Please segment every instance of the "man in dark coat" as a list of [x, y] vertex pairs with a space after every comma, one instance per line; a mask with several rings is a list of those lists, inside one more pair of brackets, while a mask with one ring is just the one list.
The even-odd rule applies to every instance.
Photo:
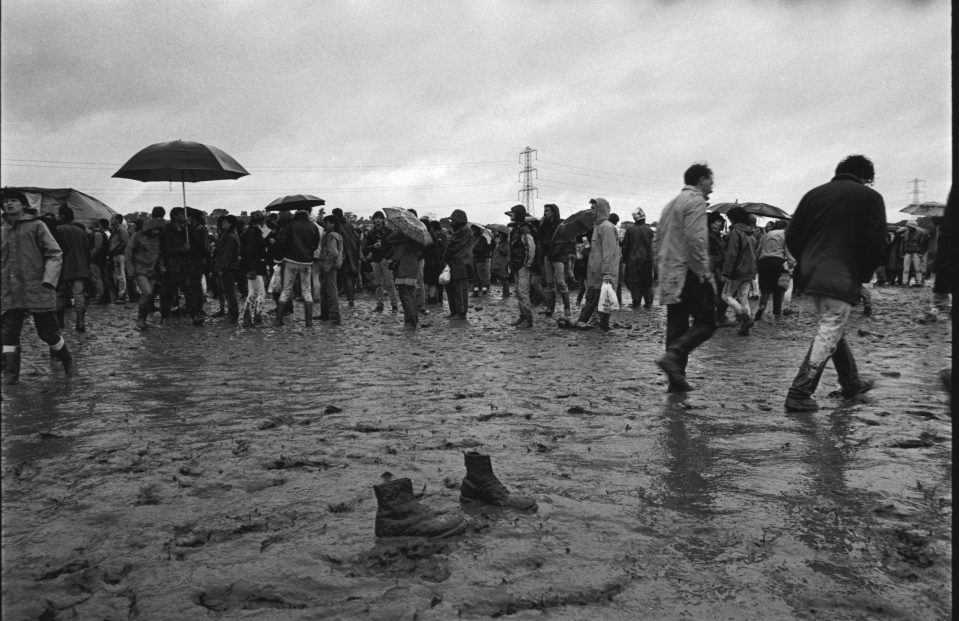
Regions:
[[66, 204], [61, 204], [59, 210], [59, 220], [54, 235], [62, 250], [62, 266], [57, 291], [57, 321], [60, 328], [64, 327], [65, 311], [72, 296], [75, 313], [75, 331], [85, 333], [85, 316], [87, 304], [86, 287], [90, 275], [89, 266], [89, 240], [85, 232], [75, 224], [73, 209]]
[[643, 208], [638, 208], [633, 211], [634, 224], [626, 229], [622, 245], [622, 255], [625, 266], [624, 275], [625, 283], [631, 294], [633, 309], [638, 309], [641, 303], [647, 309], [651, 308], [653, 299], [653, 257], [652, 244], [654, 236], [653, 230], [647, 223]]
[[344, 293], [348, 301], [348, 306], [353, 308], [355, 301], [355, 283], [360, 271], [360, 250], [358, 236], [352, 224], [345, 217], [341, 208], [333, 208], [331, 214], [336, 218], [334, 231], [340, 235], [343, 248], [343, 261], [339, 271], [342, 276]]
[[862, 155], [851, 155], [838, 164], [832, 181], [808, 192], [801, 200], [786, 231], [786, 244], [793, 256], [798, 258], [801, 266], [800, 288], [813, 299], [820, 317], [818, 330], [787, 395], [784, 407], [789, 411], [815, 411], [820, 407], [812, 397], [827, 361], [831, 358], [836, 369], [843, 398], [852, 399], [871, 389], [874, 382], [861, 380], [851, 349], [843, 336], [852, 305], [859, 302], [861, 282], [866, 282], [881, 261], [886, 227], [885, 209], [882, 196], [867, 185], [873, 182], [875, 174], [872, 162]]
[[473, 241], [472, 234], [464, 211], [457, 209], [452, 212], [450, 220], [453, 231], [446, 248], [445, 261], [450, 268], [450, 281], [446, 288], [449, 301], [450, 313], [446, 318], [453, 320], [466, 320], [469, 298], [469, 267], [473, 263], [472, 252]]

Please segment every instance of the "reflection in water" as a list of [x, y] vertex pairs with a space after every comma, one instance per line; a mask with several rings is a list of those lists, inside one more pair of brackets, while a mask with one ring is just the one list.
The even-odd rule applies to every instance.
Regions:
[[710, 470], [712, 458], [704, 437], [688, 429], [692, 416], [682, 408], [683, 397], [671, 396], [663, 410], [663, 419], [666, 426], [663, 444], [667, 454], [665, 465], [668, 472], [663, 478], [666, 487], [664, 501], [666, 507], [701, 518], [706, 518], [711, 515], [712, 493], [712, 486], [702, 474]]

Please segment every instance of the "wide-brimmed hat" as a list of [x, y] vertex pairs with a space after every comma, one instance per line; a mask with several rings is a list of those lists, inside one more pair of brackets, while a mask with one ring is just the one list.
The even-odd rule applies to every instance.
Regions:
[[509, 216], [513, 219], [519, 221], [525, 221], [526, 216], [527, 214], [525, 206], [521, 204], [518, 204], [513, 206], [510, 210], [504, 213]]

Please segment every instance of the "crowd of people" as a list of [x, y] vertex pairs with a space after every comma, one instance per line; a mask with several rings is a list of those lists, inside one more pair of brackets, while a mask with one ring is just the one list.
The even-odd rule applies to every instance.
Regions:
[[[842, 337], [850, 306], [864, 300], [864, 314], [873, 312], [868, 284], [875, 276], [876, 286], [922, 284], [933, 267], [926, 264], [930, 236], [911, 221], [899, 231], [887, 228], [882, 197], [869, 186], [875, 174], [870, 160], [852, 155], [837, 166], [835, 179], [804, 196], [791, 221], [775, 220], [759, 228], [756, 217], [737, 205], [722, 214], [706, 210], [714, 179], [708, 166], [697, 163], [685, 171], [683, 191], [665, 206], [658, 224], [647, 224], [643, 208], [633, 209], [631, 223], [620, 224], [605, 198], [590, 199], [590, 218], [562, 218], [557, 204], [545, 204], [542, 218], [532, 218], [521, 204], [508, 210], [508, 226], [472, 224], [459, 208], [442, 220], [420, 219], [432, 242], [426, 245], [376, 211], [369, 226], [356, 226], [338, 209], [315, 217], [307, 210], [219, 216], [213, 229], [197, 209], [155, 207], [149, 218], [127, 223], [121, 215], [84, 227], [65, 203], [56, 217], [32, 212], [22, 192], [3, 189], [3, 358], [5, 383], [16, 382], [19, 374], [19, 339], [25, 313], [32, 313], [38, 334], [71, 375], [78, 371], [61, 334], [67, 310], [73, 308], [76, 332], [85, 332], [88, 300], [95, 304], [137, 302], [136, 329], [147, 330], [156, 311], [162, 324], [176, 314], [187, 315], [194, 326], [205, 324], [207, 298], [219, 307], [213, 314], [248, 329], [263, 325], [268, 315], [276, 328], [289, 321], [295, 300], [302, 301], [306, 327], [316, 320], [340, 324], [340, 296], [354, 307], [357, 290], [370, 290], [376, 303], [371, 312], [403, 312], [404, 327], [415, 331], [423, 316], [446, 299], [448, 321], [463, 323], [473, 299], [491, 295], [496, 284], [503, 298], [517, 297], [516, 329], [532, 329], [536, 305], [548, 319], [561, 307], [560, 328], [610, 331], [610, 304], [601, 293], [610, 286], [621, 301], [624, 285], [635, 311], [651, 309], [657, 291], [659, 304], [666, 307], [666, 354], [657, 362], [669, 378], [669, 391], [689, 391], [686, 372], [689, 354], [719, 327], [735, 326], [743, 337], [764, 316], [770, 297], [774, 322], [789, 314], [792, 290], [812, 296], [823, 321], [785, 403], [788, 409], [815, 409], [812, 394], [827, 359], [834, 360], [846, 397], [857, 397], [872, 386], [859, 378], [851, 352]], [[950, 308], [949, 277], [936, 278], [932, 305], [921, 321], [934, 321]], [[939, 267], [949, 265], [950, 227], [943, 221], [938, 228]], [[577, 290], [578, 315], [573, 319], [572, 290]]]

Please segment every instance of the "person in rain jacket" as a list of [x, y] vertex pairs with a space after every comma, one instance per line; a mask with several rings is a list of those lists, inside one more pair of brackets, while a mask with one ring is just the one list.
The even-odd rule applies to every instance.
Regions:
[[504, 213], [512, 218], [509, 225], [511, 229], [509, 237], [510, 253], [509, 262], [516, 281], [516, 289], [519, 311], [519, 317], [512, 325], [521, 328], [531, 328], [533, 324], [533, 318], [530, 294], [533, 268], [535, 263], [536, 251], [536, 243], [531, 226], [527, 222], [527, 213], [524, 205], [518, 204], [511, 208], [509, 212]]
[[346, 260], [343, 240], [337, 229], [339, 222], [338, 218], [333, 214], [323, 217], [324, 234], [320, 243], [319, 265], [321, 272], [322, 287], [320, 299], [320, 311], [319, 320], [324, 321], [330, 321], [336, 324], [341, 322], [338, 292], [337, 274]]
[[[601, 286], [607, 282], [615, 288], [617, 283], [621, 256], [618, 232], [614, 224], [609, 222], [610, 206], [607, 200], [603, 198], [590, 199], [590, 206], [594, 215], [594, 225], [590, 245], [590, 252], [586, 272], [586, 299], [575, 327], [582, 329], [589, 328], [588, 321], [598, 307]], [[605, 331], [609, 331], [609, 313], [599, 312], [600, 328]]]
[[160, 233], [166, 223], [161, 219], [150, 218], [145, 221], [141, 230], [135, 233], [126, 247], [125, 264], [136, 283], [140, 294], [138, 305], [138, 316], [135, 329], [142, 331], [148, 328], [147, 318], [153, 310], [154, 291], [158, 283], [160, 276], [158, 264], [161, 250]]
[[450, 281], [447, 287], [447, 294], [449, 301], [450, 313], [446, 318], [452, 320], [465, 320], [467, 316], [469, 297], [469, 267], [472, 263], [472, 248], [473, 244], [472, 235], [465, 212], [458, 209], [452, 212], [450, 219], [453, 230], [447, 245], [445, 255], [445, 262], [450, 268]]
[[59, 220], [53, 235], [62, 249], [62, 264], [57, 293], [57, 319], [59, 327], [63, 330], [65, 311], [72, 297], [75, 311], [75, 331], [85, 332], [85, 317], [87, 305], [86, 287], [90, 277], [89, 262], [89, 240], [85, 232], [76, 224], [73, 209], [65, 203], [59, 206]]
[[745, 337], [754, 323], [748, 299], [750, 286], [758, 271], [756, 256], [756, 241], [753, 235], [753, 228], [750, 223], [749, 215], [744, 208], [737, 206], [728, 210], [727, 215], [732, 225], [727, 236], [723, 270], [722, 275], [726, 282], [722, 292], [722, 298], [740, 321], [739, 334]]
[[868, 280], [881, 261], [886, 227], [885, 207], [882, 196], [870, 187], [875, 175], [873, 163], [863, 155], [851, 155], [839, 163], [831, 181], [809, 191], [801, 200], [786, 231], [786, 244], [791, 254], [799, 260], [800, 284], [804, 294], [811, 297], [819, 315], [819, 325], [813, 341], [787, 394], [784, 406], [787, 411], [814, 411], [820, 409], [813, 397], [826, 364], [831, 358], [836, 369], [843, 397], [853, 399], [871, 389], [874, 382], [861, 380], [852, 351], [844, 337], [845, 328], [853, 305], [857, 304], [861, 294], [861, 283]]
[[418, 324], [418, 304], [416, 292], [420, 261], [424, 247], [398, 230], [390, 233], [386, 240], [391, 247], [391, 260], [393, 277], [404, 312], [404, 326], [409, 329], [416, 329]]
[[716, 286], [709, 261], [706, 201], [713, 188], [713, 171], [704, 164], [693, 164], [684, 173], [684, 186], [679, 195], [664, 207], [654, 239], [654, 253], [657, 261], [661, 304], [667, 305], [666, 334], [666, 354], [656, 362], [669, 378], [669, 392], [682, 392], [692, 390], [685, 377], [689, 353], [712, 336], [716, 329], [715, 310]]
[[489, 232], [479, 226], [471, 225], [470, 227], [474, 239], [472, 251], [473, 255], [473, 278], [472, 297], [484, 296], [488, 294], [490, 283], [490, 270], [491, 250]]
[[247, 295], [243, 311], [243, 327], [251, 327], [262, 322], [262, 310], [266, 295], [265, 286], [265, 280], [267, 276], [267, 251], [265, 239], [269, 232], [265, 225], [265, 214], [261, 211], [254, 211], [250, 216], [249, 224], [242, 234], [240, 253], [240, 272], [244, 274], [247, 280]]
[[35, 211], [30, 208], [25, 194], [18, 190], [5, 188], [2, 192], [3, 222], [0, 226], [0, 330], [2, 337], [2, 384], [19, 384], [21, 361], [20, 341], [24, 320], [30, 313], [37, 335], [49, 346], [51, 358], [61, 362], [68, 377], [77, 376], [77, 369], [69, 350], [60, 333], [56, 317], [56, 289], [62, 264], [62, 252], [52, 233], [38, 218]]
[[626, 229], [622, 245], [623, 260], [625, 265], [624, 279], [632, 298], [632, 309], [638, 309], [642, 303], [646, 309], [651, 308], [653, 300], [653, 291], [652, 287], [654, 274], [652, 244], [654, 233], [652, 229], [646, 222], [645, 211], [641, 208], [636, 208], [633, 213], [634, 224]]

